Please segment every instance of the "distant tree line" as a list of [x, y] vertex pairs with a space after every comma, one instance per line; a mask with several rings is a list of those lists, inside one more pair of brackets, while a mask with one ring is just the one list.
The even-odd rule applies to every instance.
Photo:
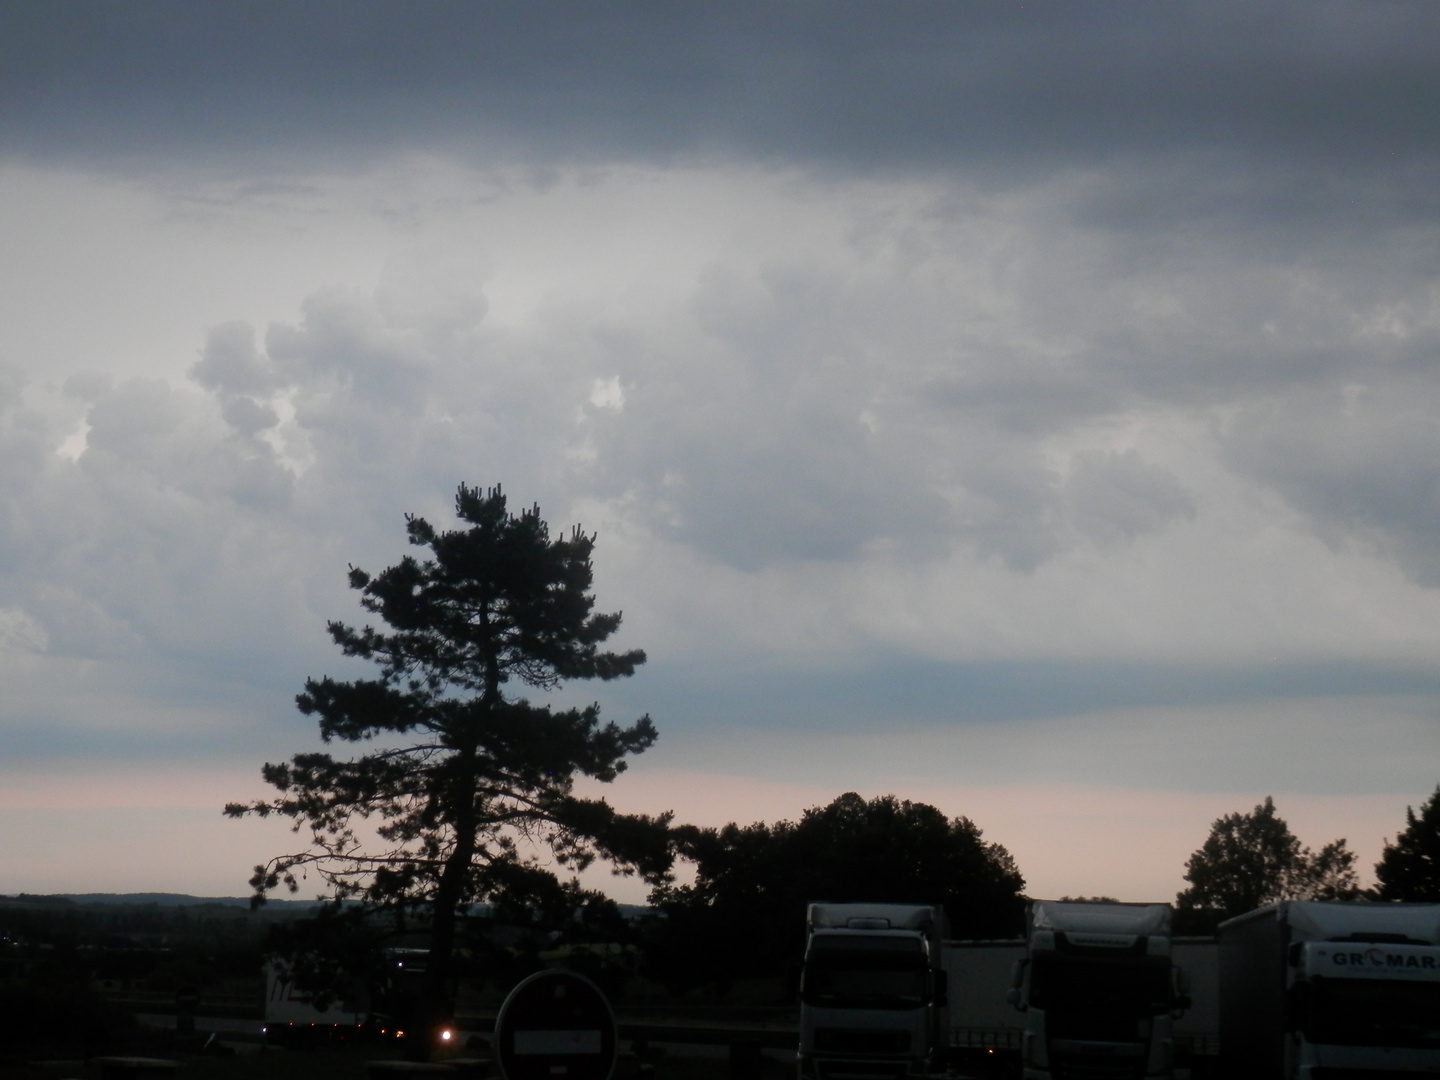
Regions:
[[1276, 810], [1272, 796], [1247, 813], [1232, 813], [1215, 820], [1204, 844], [1187, 861], [1185, 879], [1190, 885], [1176, 896], [1177, 919], [1182, 932], [1210, 932], [1223, 920], [1280, 900], [1347, 900], [1440, 902], [1440, 785], [1418, 812], [1408, 806], [1405, 829], [1385, 845], [1375, 872], [1377, 884], [1369, 891], [1360, 887], [1356, 855], [1341, 837], [1314, 851], [1302, 844]]

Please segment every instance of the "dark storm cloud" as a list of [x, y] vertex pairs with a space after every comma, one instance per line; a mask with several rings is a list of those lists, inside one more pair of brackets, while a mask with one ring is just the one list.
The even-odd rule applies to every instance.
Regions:
[[848, 3], [579, 5], [552, 3], [152, 3], [13, 3], [0, 9], [0, 142], [13, 154], [140, 166], [152, 160], [361, 159], [398, 150], [433, 150], [501, 160], [556, 161], [725, 157], [887, 170], [964, 165], [1011, 172], [1180, 149], [1233, 150], [1250, 159], [1343, 163], [1375, 174], [1413, 161], [1433, 162], [1440, 139], [1440, 66], [1434, 63], [1440, 8], [1407, 3], [1017, 4]]
[[977, 724], [1000, 724], [1124, 709], [1160, 708], [1178, 704], [1219, 707], [1266, 700], [1316, 700], [1332, 696], [1440, 693], [1440, 675], [1396, 665], [1350, 663], [1230, 664], [1220, 667], [1182, 663], [1031, 660], [973, 663], [941, 662], [888, 654], [873, 662], [826, 672], [777, 670], [761, 661], [745, 666], [744, 677], [736, 678], [733, 669], [656, 663], [643, 686], [618, 685], [610, 696], [616, 712], [652, 708], [678, 725], [719, 728], [775, 727], [805, 730], [863, 730], [880, 716], [922, 727], [942, 719]]

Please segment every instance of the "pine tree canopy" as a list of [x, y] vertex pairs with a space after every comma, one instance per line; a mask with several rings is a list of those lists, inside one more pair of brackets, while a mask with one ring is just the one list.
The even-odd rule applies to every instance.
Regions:
[[281, 793], [273, 800], [226, 806], [230, 816], [281, 814], [294, 819], [294, 831], [308, 830], [310, 845], [257, 867], [251, 882], [258, 902], [280, 885], [298, 890], [297, 876], [315, 871], [333, 899], [355, 898], [374, 906], [422, 909], [432, 923], [431, 971], [445, 968], [456, 914], [477, 901], [524, 903], [549, 861], [576, 872], [600, 857], [655, 884], [666, 880], [670, 865], [669, 816], [619, 815], [604, 801], [575, 794], [577, 776], [610, 782], [657, 737], [648, 715], [625, 727], [600, 720], [599, 706], [556, 710], [509, 691], [517, 685], [546, 692], [569, 680], [629, 676], [645, 659], [643, 651], [607, 652], [600, 647], [619, 627], [622, 616], [594, 611], [591, 557], [595, 538], [578, 529], [553, 540], [537, 506], [512, 516], [499, 486], [484, 492], [461, 485], [455, 502], [462, 529], [441, 532], [421, 517], [406, 516], [409, 542], [430, 551], [424, 561], [408, 556], [374, 576], [352, 566], [348, 581], [383, 628], [329, 623], [329, 633], [345, 654], [377, 664], [377, 676], [349, 681], [309, 678], [296, 702], [303, 713], [317, 717], [323, 741], [361, 744], [365, 752], [346, 758], [322, 752], [297, 754], [287, 763], [264, 765], [263, 778]]

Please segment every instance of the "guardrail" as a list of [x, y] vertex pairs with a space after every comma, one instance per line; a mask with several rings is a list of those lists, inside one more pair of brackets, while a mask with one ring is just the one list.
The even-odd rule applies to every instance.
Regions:
[[[244, 997], [221, 995], [212, 996], [204, 995], [193, 1009], [186, 1009], [187, 1013], [199, 1017], [215, 1017], [262, 1020], [265, 1015], [262, 1002], [248, 996]], [[112, 993], [103, 995], [106, 1001], [130, 1012], [159, 1015], [174, 1014], [178, 1012], [174, 993], [142, 992], [131, 991], [123, 994]]]

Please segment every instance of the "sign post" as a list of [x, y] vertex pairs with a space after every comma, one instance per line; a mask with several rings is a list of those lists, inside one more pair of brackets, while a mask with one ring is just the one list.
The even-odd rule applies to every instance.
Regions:
[[195, 986], [186, 984], [178, 988], [175, 997], [176, 1019], [176, 1032], [181, 1035], [193, 1035], [195, 1031], [195, 1014], [201, 999], [199, 991]]
[[494, 1055], [504, 1080], [610, 1080], [617, 1059], [618, 1033], [615, 1017], [603, 993], [588, 979], [569, 971], [553, 970], [535, 973], [518, 984], [504, 1001], [496, 1020]]

